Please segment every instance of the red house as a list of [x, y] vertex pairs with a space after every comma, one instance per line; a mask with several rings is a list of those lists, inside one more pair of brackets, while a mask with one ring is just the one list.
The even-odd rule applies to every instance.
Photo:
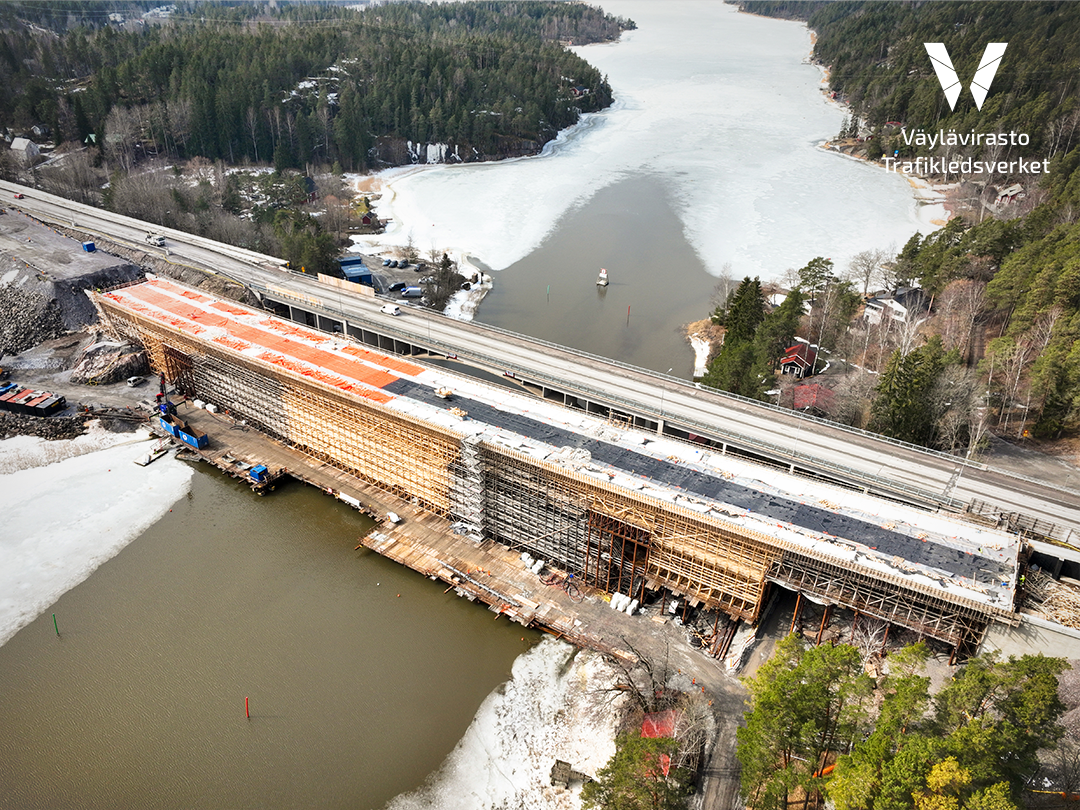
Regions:
[[805, 343], [798, 343], [787, 348], [784, 356], [780, 362], [781, 371], [783, 375], [793, 374], [798, 380], [813, 374], [816, 360], [816, 350]]

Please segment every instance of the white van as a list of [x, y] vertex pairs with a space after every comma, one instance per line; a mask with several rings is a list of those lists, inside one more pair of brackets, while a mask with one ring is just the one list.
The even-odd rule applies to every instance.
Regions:
[[391, 304], [385, 304], [380, 308], [380, 312], [390, 315], [397, 316], [401, 314], [401, 310], [397, 305]]

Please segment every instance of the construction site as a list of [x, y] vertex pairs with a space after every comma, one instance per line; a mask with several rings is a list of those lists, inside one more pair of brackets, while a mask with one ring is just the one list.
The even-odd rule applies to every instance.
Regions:
[[[176, 390], [334, 470], [338, 477], [391, 495], [446, 521], [448, 542], [463, 548], [495, 543], [516, 554], [527, 554], [627, 610], [658, 603], [709, 610], [728, 618], [727, 643], [738, 623], [757, 624], [773, 596], [783, 589], [819, 605], [847, 608], [859, 616], [941, 641], [963, 656], [975, 651], [990, 623], [1018, 624], [1017, 602], [1026, 564], [1022, 539], [993, 527], [880, 499], [728, 455], [713, 447], [664, 437], [408, 358], [388, 355], [338, 333], [322, 332], [158, 277], [109, 291], [89, 293], [104, 328], [115, 337], [144, 345], [151, 364]], [[405, 552], [387, 555], [431, 574]], [[391, 544], [378, 537], [368, 545], [386, 554]], [[531, 611], [524, 621], [544, 625], [542, 611]], [[483, 584], [472, 590], [485, 601]]]

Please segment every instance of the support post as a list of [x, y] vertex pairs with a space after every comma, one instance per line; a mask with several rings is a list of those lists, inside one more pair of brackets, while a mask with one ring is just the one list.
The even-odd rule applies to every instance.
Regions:
[[794, 632], [800, 615], [801, 607], [801, 591], [797, 595], [797, 601], [791, 624], [789, 631], [789, 634]]
[[823, 614], [816, 640], [816, 645], [820, 645], [821, 639], [825, 628], [826, 628], [830, 614], [831, 609], [831, 605], [826, 605]]

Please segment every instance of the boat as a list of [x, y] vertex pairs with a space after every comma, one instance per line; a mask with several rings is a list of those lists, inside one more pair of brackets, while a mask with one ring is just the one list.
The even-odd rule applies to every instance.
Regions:
[[605, 287], [608, 286], [609, 281], [608, 280], [607, 270], [601, 267], [599, 274], [596, 284], [599, 286]]

